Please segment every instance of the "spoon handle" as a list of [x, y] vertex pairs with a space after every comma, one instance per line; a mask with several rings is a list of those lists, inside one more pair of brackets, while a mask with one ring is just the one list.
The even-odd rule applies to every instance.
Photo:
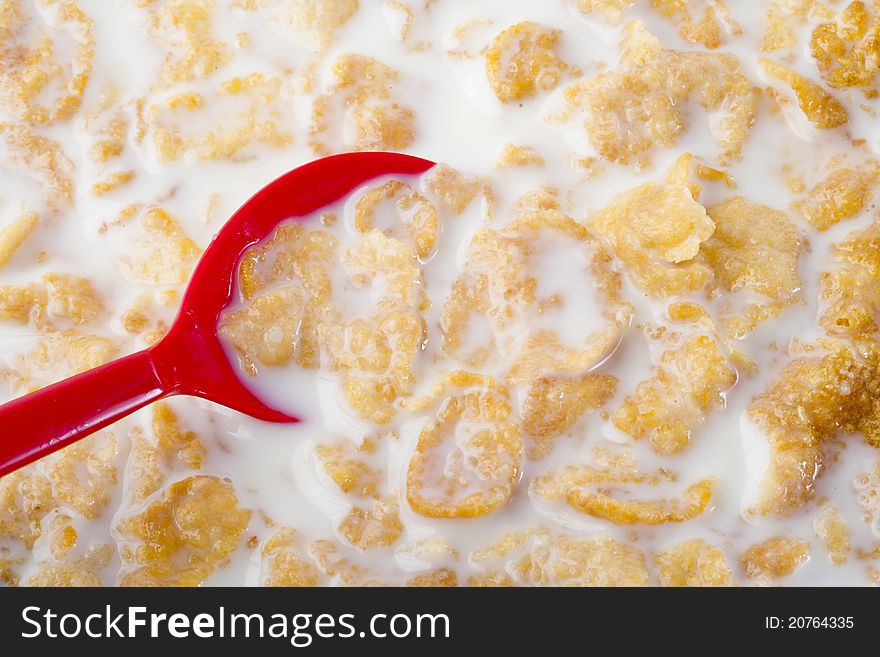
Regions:
[[91, 434], [156, 400], [169, 394], [159, 375], [151, 351], [141, 351], [41, 389], [0, 406], [0, 477], [8, 473]]

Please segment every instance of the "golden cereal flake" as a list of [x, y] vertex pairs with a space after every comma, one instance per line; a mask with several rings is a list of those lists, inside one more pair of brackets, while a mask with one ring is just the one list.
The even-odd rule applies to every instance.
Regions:
[[37, 564], [37, 570], [26, 580], [26, 586], [35, 587], [97, 587], [106, 585], [100, 572], [111, 563], [113, 553], [110, 546], [105, 544], [100, 544], [91, 547], [87, 553], [78, 559], [67, 561], [44, 561]]
[[554, 537], [548, 530], [539, 529], [505, 534], [496, 545], [472, 552], [468, 558], [476, 567], [489, 572], [469, 580], [469, 585], [505, 585], [587, 587], [627, 586], [646, 586], [649, 581], [644, 555], [636, 548], [604, 536], [579, 540], [564, 536]]
[[282, 11], [277, 15], [275, 20], [292, 31], [311, 49], [317, 52], [325, 49], [330, 45], [336, 31], [351, 19], [359, 8], [359, 0], [335, 0], [331, 3], [324, 0], [293, 0], [286, 4]]
[[824, 80], [831, 86], [836, 88], [859, 87], [867, 90], [873, 87], [878, 69], [880, 69], [880, 16], [875, 3], [870, 11], [864, 1], [851, 2], [832, 18], [816, 26], [810, 38], [810, 54], [815, 59], [817, 67]]
[[675, 475], [662, 469], [652, 473], [641, 472], [632, 460], [623, 456], [617, 456], [596, 467], [590, 466], [568, 466], [557, 472], [551, 472], [536, 478], [531, 485], [531, 492], [539, 497], [550, 500], [563, 499], [575, 510], [622, 525], [639, 523], [653, 525], [682, 522], [699, 516], [707, 509], [711, 500], [714, 482], [711, 478], [703, 479], [688, 487], [680, 498], [653, 499], [647, 500], [629, 498], [631, 491], [621, 487], [636, 485], [656, 486], [662, 482], [675, 479]]
[[32, 212], [28, 212], [23, 214], [1, 230], [0, 231], [0, 269], [6, 266], [25, 241], [34, 231], [39, 223], [39, 218], [37, 214]]
[[[727, 32], [737, 35], [741, 33], [742, 29], [733, 19], [727, 6], [723, 0], [652, 0], [652, 7], [679, 28], [679, 35], [688, 43], [694, 45], [700, 44], [710, 49], [716, 48], [724, 43], [722, 32]], [[703, 17], [698, 19], [698, 8], [702, 11]]]
[[324, 471], [344, 493], [352, 493], [366, 497], [377, 497], [380, 481], [380, 473], [354, 453], [355, 449], [351, 441], [346, 440], [331, 445], [319, 444], [315, 446], [315, 454], [322, 462]]
[[567, 500], [570, 506], [591, 516], [604, 519], [617, 524], [627, 525], [638, 523], [650, 525], [659, 525], [667, 523], [677, 523], [693, 519], [707, 510], [712, 497], [713, 479], [704, 479], [688, 487], [680, 498], [669, 498], [646, 500], [620, 499], [604, 492], [597, 492], [586, 490], [575, 490], [568, 493]]
[[390, 547], [399, 539], [404, 530], [398, 511], [399, 507], [397, 497], [392, 495], [387, 497], [375, 500], [368, 510], [357, 507], [353, 507], [346, 517], [341, 522], [338, 529], [340, 535], [353, 546], [363, 550]]
[[13, 124], [0, 121], [0, 142], [6, 146], [4, 155], [12, 171], [18, 171], [25, 177], [36, 179], [42, 188], [44, 197], [50, 207], [56, 210], [71, 203], [73, 199], [73, 183], [71, 177], [74, 167], [73, 162], [66, 156], [58, 142], [49, 138], [36, 134], [23, 124]]
[[565, 105], [559, 118], [564, 121], [576, 115], [582, 116], [583, 128], [590, 143], [602, 158], [621, 164], [634, 164], [638, 168], [647, 168], [652, 151], [673, 146], [687, 127], [689, 115], [685, 112], [689, 104], [697, 104], [706, 113], [722, 112], [725, 116], [712, 126], [721, 150], [721, 163], [740, 159], [742, 147], [755, 120], [756, 104], [752, 88], [737, 57], [731, 54], [664, 50], [658, 40], [648, 32], [641, 21], [631, 21], [624, 26], [623, 54], [617, 69], [580, 80], [564, 89]]
[[202, 251], [198, 246], [186, 233], [179, 220], [160, 207], [153, 206], [146, 209], [142, 214], [140, 222], [144, 235], [117, 263], [123, 274], [130, 279], [137, 282], [172, 285], [186, 283]]
[[116, 460], [119, 446], [112, 433], [101, 432], [91, 436], [22, 469], [0, 478], [0, 537], [21, 541], [30, 550], [43, 533], [43, 520], [56, 509], [65, 508], [84, 518], [91, 520], [98, 518], [105, 510], [109, 503], [113, 487], [117, 484]]
[[337, 240], [326, 231], [308, 229], [298, 222], [290, 221], [279, 226], [270, 239], [261, 242], [246, 252], [240, 266], [239, 280], [244, 299], [251, 299], [264, 290], [292, 281], [299, 282], [308, 293], [322, 303], [329, 299], [331, 287], [329, 267], [336, 257]]
[[196, 434], [191, 431], [184, 431], [180, 428], [178, 418], [169, 405], [163, 402], [153, 404], [153, 416], [151, 427], [156, 440], [157, 447], [167, 458], [174, 457], [192, 469], [199, 469], [206, 456], [206, 450]]
[[667, 551], [659, 552], [654, 555], [654, 561], [657, 566], [660, 585], [666, 587], [728, 587], [734, 585], [733, 574], [723, 550], [700, 539], [685, 540]]
[[533, 212], [539, 212], [543, 210], [559, 210], [560, 206], [557, 189], [550, 187], [539, 187], [518, 197], [515, 204], [515, 210], [518, 215], [526, 215]]
[[688, 187], [681, 185], [664, 185], [646, 183], [617, 197], [614, 201], [591, 217], [589, 224], [609, 243], [615, 254], [626, 266], [626, 271], [637, 287], [653, 297], [664, 297], [696, 291], [704, 286], [712, 276], [712, 270], [697, 257], [700, 247], [714, 232], [715, 225], [702, 206], [694, 200]]
[[[481, 517], [506, 504], [521, 474], [523, 445], [520, 426], [513, 418], [507, 390], [487, 376], [457, 371], [447, 373], [435, 383], [429, 396], [406, 403], [407, 408], [422, 412], [435, 407], [435, 413], [421, 432], [407, 470], [406, 489], [407, 500], [414, 511], [426, 517], [445, 518]], [[459, 432], [467, 432], [464, 437], [459, 437]]]
[[512, 167], [516, 167], [532, 165], [543, 165], [545, 162], [544, 158], [540, 156], [534, 148], [524, 145], [519, 145], [507, 142], [504, 146], [495, 163], [495, 168]]
[[617, 428], [637, 439], [648, 438], [655, 451], [665, 454], [680, 452], [690, 443], [694, 430], [704, 422], [708, 413], [723, 406], [723, 393], [736, 383], [736, 374], [716, 339], [707, 335], [699, 334], [681, 338], [664, 351], [657, 364], [655, 374], [638, 385], [635, 394], [627, 397], [619, 409], [610, 417]]
[[19, 558], [13, 559], [0, 558], [0, 582], [10, 587], [18, 586], [19, 580], [16, 572], [16, 568], [21, 561]]
[[530, 485], [530, 492], [538, 497], [549, 500], [566, 499], [571, 492], [586, 486], [617, 484], [646, 484], [654, 486], [666, 481], [675, 479], [675, 475], [663, 469], [647, 473], [642, 471], [630, 453], [616, 453], [595, 448], [592, 452], [592, 465], [568, 465], [558, 471], [550, 471], [535, 478]]
[[261, 551], [263, 576], [261, 582], [263, 586], [274, 587], [310, 587], [319, 585], [319, 574], [316, 568], [306, 559], [302, 556], [297, 548], [298, 541], [296, 531], [291, 528], [280, 528], [264, 544]]
[[666, 309], [667, 315], [672, 322], [696, 325], [707, 330], [711, 330], [714, 325], [712, 318], [708, 310], [701, 305], [697, 303], [689, 301], [678, 301], [670, 304]]
[[159, 41], [166, 53], [159, 81], [167, 87], [176, 82], [186, 82], [208, 77], [224, 66], [230, 58], [230, 48], [213, 34], [216, 0], [170, 0], [161, 3], [137, 1], [138, 6], [148, 10], [150, 34]]
[[126, 474], [127, 485], [126, 489], [127, 495], [132, 504], [140, 504], [151, 495], [160, 489], [165, 479], [165, 468], [163, 468], [163, 456], [156, 445], [152, 434], [148, 434], [140, 427], [134, 427], [129, 432], [130, 448]]
[[[511, 383], [520, 384], [542, 376], [557, 373], [583, 373], [614, 349], [634, 310], [620, 295], [621, 279], [611, 268], [609, 255], [581, 224], [555, 210], [539, 210], [523, 214], [501, 231], [486, 228], [478, 229], [471, 240], [464, 270], [453, 284], [452, 292], [445, 303], [441, 320], [444, 350], [472, 365], [480, 365], [496, 348], [514, 359], [506, 376]], [[539, 298], [537, 281], [533, 274], [533, 260], [553, 250], [573, 248], [587, 261], [581, 273], [590, 283], [602, 310], [603, 326], [578, 338], [572, 343], [562, 341], [548, 318], [554, 309], [563, 307], [565, 301], [557, 294]], [[465, 336], [474, 322], [481, 319], [487, 321], [491, 329], [488, 344], [472, 345], [466, 344]], [[463, 353], [465, 345], [473, 350]]]
[[722, 203], [707, 208], [707, 213], [715, 225], [715, 232], [700, 246], [720, 283], [729, 291], [749, 289], [777, 301], [788, 301], [797, 295], [802, 285], [799, 269], [802, 235], [784, 213], [760, 204], [752, 203], [739, 196], [727, 197]]
[[354, 562], [342, 555], [340, 546], [328, 540], [317, 540], [309, 548], [309, 554], [315, 562], [318, 568], [326, 577], [330, 578], [336, 583], [343, 586], [380, 586], [387, 585], [377, 580], [372, 572], [361, 564]]
[[735, 181], [730, 175], [723, 171], [707, 165], [702, 162], [691, 153], [683, 153], [667, 171], [665, 177], [664, 182], [669, 185], [685, 186], [689, 189], [694, 200], [699, 201], [702, 192], [702, 188], [698, 181], [703, 181], [709, 183], [722, 183], [727, 189], [735, 189], [737, 186]]
[[490, 193], [488, 179], [465, 174], [445, 164], [438, 164], [431, 168], [422, 179], [427, 189], [441, 200], [456, 213], [461, 214], [480, 193], [485, 196]]
[[130, 121], [121, 105], [120, 92], [115, 86], [109, 86], [106, 91], [102, 92], [98, 109], [85, 118], [84, 124], [91, 140], [88, 152], [95, 164], [102, 168], [109, 162], [113, 161], [120, 157], [126, 150]]
[[401, 237], [400, 232], [397, 228], [398, 223], [402, 224], [405, 230], [404, 234], [415, 243], [417, 255], [422, 260], [427, 259], [433, 251], [440, 233], [440, 222], [438, 210], [433, 203], [406, 183], [394, 179], [383, 184], [366, 190], [355, 204], [355, 227], [361, 233], [365, 233], [372, 229], [378, 221], [387, 224], [387, 217], [392, 216], [392, 227], [384, 232], [389, 236]]
[[489, 84], [499, 101], [506, 103], [530, 98], [540, 92], [550, 91], [558, 85], [568, 66], [559, 56], [556, 49], [562, 32], [530, 21], [515, 24], [498, 34], [486, 51], [486, 72]]
[[170, 313], [175, 307], [180, 296], [173, 290], [164, 290], [157, 295], [150, 292], [145, 292], [138, 295], [132, 304], [120, 317], [120, 322], [127, 333], [140, 336], [147, 345], [152, 345], [159, 341], [169, 330]]
[[103, 196], [127, 184], [133, 180], [135, 175], [133, 170], [119, 171], [109, 173], [101, 180], [92, 185], [91, 191], [94, 196]]
[[728, 291], [750, 290], [767, 297], [766, 301], [750, 302], [738, 313], [732, 315], [728, 309], [722, 309], [722, 319], [730, 338], [737, 339], [756, 329], [762, 323], [778, 316], [787, 305], [803, 301], [800, 265], [803, 237], [785, 214], [763, 205], [752, 203], [738, 196], [728, 198], [719, 204], [706, 209], [716, 226], [715, 232], [701, 247], [701, 251], [712, 268], [716, 279]]
[[458, 586], [458, 578], [456, 572], [448, 568], [441, 568], [430, 572], [417, 575], [407, 580], [406, 587], [454, 587]]
[[575, 5], [580, 12], [587, 15], [598, 15], [602, 21], [608, 24], [615, 25], [619, 24], [627, 10], [635, 4], [635, 0], [575, 0]]
[[825, 230], [841, 221], [855, 217], [863, 211], [873, 196], [880, 179], [880, 160], [870, 160], [857, 167], [840, 167], [830, 172], [827, 177], [812, 188], [805, 199], [793, 205], [813, 227], [819, 230]]
[[767, 23], [760, 47], [761, 51], [766, 52], [774, 52], [778, 50], [793, 48], [797, 43], [797, 37], [795, 32], [789, 24], [784, 14], [770, 8], [767, 13]]
[[766, 390], [753, 399], [747, 415], [757, 430], [757, 438], [769, 452], [769, 461], [764, 472], [759, 473], [758, 485], [749, 512], [759, 514], [785, 514], [813, 496], [816, 480], [827, 467], [823, 444], [841, 432], [848, 434], [861, 432], [869, 444], [880, 444], [880, 352], [872, 342], [855, 347], [846, 343], [829, 341], [820, 344], [828, 352], [823, 355], [796, 358], [786, 365]]
[[104, 307], [89, 280], [69, 274], [49, 273], [43, 275], [39, 283], [32, 283], [20, 286], [12, 285], [0, 285], [0, 318], [25, 323], [30, 320], [40, 329], [52, 328], [60, 323], [76, 325], [91, 322], [103, 312]]
[[522, 410], [523, 426], [532, 443], [528, 451], [529, 458], [536, 459], [545, 455], [552, 449], [554, 439], [572, 428], [580, 417], [588, 411], [598, 409], [613, 396], [618, 382], [616, 378], [608, 375], [588, 373], [584, 375], [571, 377], [561, 376], [539, 378], [530, 385]]
[[313, 368], [317, 363], [318, 351], [312, 343], [313, 339], [303, 328], [303, 324], [309, 314], [309, 297], [296, 287], [284, 287], [257, 296], [250, 300], [244, 309], [223, 314], [218, 332], [231, 342], [240, 358], [245, 371], [252, 376], [257, 374], [257, 362], [267, 366], [281, 366], [295, 360]]
[[[395, 101], [391, 92], [400, 77], [397, 72], [375, 59], [352, 53], [344, 53], [337, 58], [332, 66], [334, 81], [325, 92], [316, 98], [313, 105], [310, 129], [310, 145], [318, 156], [341, 150], [403, 150], [411, 144], [415, 137], [415, 114], [410, 108]], [[327, 143], [328, 138], [337, 144], [332, 146]], [[353, 129], [347, 131], [341, 129], [347, 125]]]
[[839, 266], [821, 273], [819, 279], [820, 287], [819, 298], [824, 305], [818, 322], [828, 334], [841, 337], [866, 338], [879, 331], [875, 318], [880, 310], [880, 252], [877, 247], [880, 242], [880, 224], [875, 223], [864, 230], [851, 233], [842, 241], [833, 246], [832, 255]]
[[20, 356], [17, 361], [17, 366], [30, 374], [45, 378], [51, 376], [53, 382], [65, 376], [70, 376], [99, 366], [113, 359], [118, 354], [118, 347], [111, 339], [100, 336], [83, 333], [75, 329], [69, 329], [59, 332], [46, 332], [32, 350]]
[[47, 288], [47, 312], [50, 318], [66, 319], [75, 325], [90, 322], [100, 315], [104, 307], [91, 282], [87, 279], [69, 274], [49, 273], [41, 277]]
[[32, 465], [0, 478], [0, 537], [21, 541], [27, 549], [31, 549], [41, 534], [41, 521], [57, 504], [51, 489], [51, 485], [47, 478]]
[[788, 14], [805, 17], [818, 3], [814, 0], [772, 0], [775, 5]]
[[[61, 560], [75, 548], [79, 537], [77, 532], [72, 522], [73, 518], [64, 511], [60, 511], [52, 515], [48, 523], [48, 532], [44, 538], [44, 544], [46, 544], [52, 557], [57, 560]], [[44, 533], [46, 523], [44, 518]]]
[[132, 504], [139, 504], [161, 488], [167, 476], [174, 472], [182, 471], [187, 472], [200, 469], [206, 456], [206, 451], [198, 436], [193, 431], [185, 431], [181, 428], [177, 417], [168, 404], [163, 402], [152, 405], [153, 416], [150, 425], [150, 431], [146, 434], [139, 426], [130, 430], [131, 451], [129, 456], [127, 476], [127, 490]]
[[857, 494], [857, 501], [864, 511], [862, 518], [869, 526], [874, 536], [880, 537], [880, 461], [877, 461], [873, 469], [858, 476], [853, 482], [853, 486]]
[[404, 150], [411, 144], [414, 138], [413, 124], [415, 116], [413, 111], [396, 103], [386, 104], [370, 102], [366, 102], [353, 109], [352, 114], [354, 125], [354, 143], [356, 150]]
[[849, 527], [843, 519], [836, 507], [830, 504], [825, 504], [813, 521], [813, 529], [817, 536], [823, 541], [829, 561], [833, 564], [838, 565], [846, 562], [851, 548]]
[[58, 502], [71, 509], [84, 518], [93, 519], [97, 518], [110, 501], [111, 491], [117, 482], [116, 460], [118, 453], [118, 442], [112, 433], [106, 432], [88, 438], [72, 445], [61, 451], [59, 456], [51, 456], [47, 459], [43, 469], [51, 484], [53, 493]]
[[778, 578], [791, 574], [807, 561], [810, 555], [810, 546], [808, 542], [800, 539], [781, 536], [776, 536], [759, 544], [753, 545], [744, 552], [740, 559], [740, 565], [748, 577], [752, 578], [763, 576]]
[[405, 310], [392, 310], [369, 321], [357, 320], [344, 329], [344, 335], [331, 341], [328, 350], [331, 355], [331, 368], [343, 372], [343, 391], [349, 404], [364, 419], [380, 424], [388, 423], [396, 413], [395, 402], [408, 394], [415, 381], [412, 366], [413, 359], [424, 338], [424, 323], [416, 313]]
[[420, 314], [427, 304], [422, 285], [422, 273], [412, 244], [384, 236], [381, 231], [374, 229], [366, 234], [355, 246], [342, 253], [341, 260], [355, 289], [360, 288], [366, 293], [378, 286], [383, 294], [376, 304], [375, 313], [367, 319], [359, 318], [348, 324], [332, 317], [318, 326], [321, 343], [330, 357], [329, 367], [343, 374], [342, 388], [348, 403], [364, 419], [381, 424], [388, 422], [396, 412], [394, 402], [407, 395], [415, 381], [412, 366], [416, 354], [425, 339], [425, 324]]
[[45, 286], [38, 283], [31, 283], [24, 285], [0, 285], [0, 320], [17, 322], [23, 324], [33, 321], [37, 326], [43, 325], [44, 315], [48, 300]]
[[767, 59], [761, 59], [761, 66], [764, 72], [788, 86], [795, 95], [801, 110], [807, 118], [816, 128], [825, 129], [835, 128], [845, 124], [849, 121], [849, 113], [844, 105], [819, 85], [810, 81], [789, 68]]
[[197, 586], [212, 572], [223, 565], [228, 557], [238, 544], [249, 523], [251, 512], [240, 507], [232, 485], [212, 476], [193, 476], [169, 485], [159, 493], [139, 512], [123, 517], [115, 528], [121, 538], [120, 554], [123, 564], [119, 582], [124, 586]]
[[[43, 124], [70, 119], [79, 108], [84, 90], [92, 70], [94, 58], [93, 22], [75, 2], [41, 3], [52, 14], [48, 25], [38, 18], [41, 12], [26, 12], [18, 0], [7, 0], [0, 9], [0, 61], [4, 62], [0, 70], [0, 105], [6, 106], [21, 120], [34, 124]], [[51, 8], [47, 4], [56, 5]]]
[[[163, 103], [150, 105], [146, 113], [146, 125], [150, 139], [160, 161], [174, 161], [184, 157], [198, 161], [206, 160], [243, 161], [255, 157], [258, 151], [252, 145], [280, 149], [292, 144], [293, 136], [278, 126], [285, 121], [285, 105], [281, 100], [281, 80], [273, 74], [253, 73], [246, 76], [234, 78], [219, 84], [216, 94], [206, 100], [200, 93], [192, 92], [172, 96]], [[212, 122], [207, 111], [219, 117], [216, 122]]]

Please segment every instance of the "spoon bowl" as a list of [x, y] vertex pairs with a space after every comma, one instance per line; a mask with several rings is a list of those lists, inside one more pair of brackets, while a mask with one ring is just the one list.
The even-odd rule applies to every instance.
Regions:
[[93, 433], [155, 401], [174, 395], [187, 395], [206, 399], [260, 420], [279, 423], [299, 420], [263, 402], [242, 382], [218, 336], [217, 327], [222, 312], [233, 300], [238, 265], [246, 250], [267, 236], [283, 221], [306, 216], [342, 198], [367, 181], [386, 175], [409, 175], [427, 172], [435, 163], [424, 159], [399, 153], [365, 152], [335, 155], [320, 159], [284, 174], [260, 190], [228, 220], [205, 251], [195, 269], [182, 300], [180, 311], [167, 335], [154, 346], [41, 389], [0, 406], [0, 477], [10, 472]]

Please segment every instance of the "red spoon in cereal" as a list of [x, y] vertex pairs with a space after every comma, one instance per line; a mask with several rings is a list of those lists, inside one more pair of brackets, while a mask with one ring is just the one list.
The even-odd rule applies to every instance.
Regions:
[[342, 198], [370, 179], [392, 174], [420, 174], [435, 166], [433, 162], [408, 155], [392, 153], [349, 153], [323, 158], [290, 171], [260, 190], [229, 219], [204, 253], [191, 278], [178, 315], [168, 334], [156, 345], [42, 389], [0, 406], [0, 477], [107, 426], [156, 400], [173, 395], [188, 395], [206, 399], [261, 420], [279, 423], [299, 420], [265, 404], [242, 383], [218, 337], [217, 326], [222, 311], [233, 302], [234, 283], [239, 261], [247, 249], [267, 236], [279, 224], [287, 219], [306, 216]]

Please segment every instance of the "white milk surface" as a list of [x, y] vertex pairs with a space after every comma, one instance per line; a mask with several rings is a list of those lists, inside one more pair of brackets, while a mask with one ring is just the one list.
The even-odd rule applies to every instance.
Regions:
[[[616, 67], [622, 29], [583, 15], [568, 0], [366, 1], [321, 50], [277, 19], [288, 3], [208, 2], [210, 32], [230, 53], [219, 69], [167, 85], [157, 82], [170, 46], [151, 30], [149, 12], [128, 1], [78, 0], [93, 23], [95, 59], [80, 108], [71, 119], [30, 128], [55, 141], [67, 159], [74, 186], [72, 202], [52, 207], [33, 155], [16, 164], [12, 147], [2, 139], [2, 125], [20, 123], [13, 109], [0, 103], [0, 230], [26, 209], [39, 213], [40, 224], [0, 273], [0, 285], [24, 285], [51, 271], [88, 277], [104, 305], [104, 313], [81, 331], [110, 338], [122, 354], [145, 347], [143, 340], [124, 331], [121, 316], [143, 292], [155, 299], [184, 287], [174, 276], [152, 280], [126, 274], [125, 260], [138, 255], [143, 231], [137, 220], [119, 222], [119, 214], [130, 204], [158, 205], [175, 217], [183, 231], [203, 249], [233, 211], [271, 179], [316, 157], [308, 132], [314, 99], [334, 83], [332, 64], [344, 52], [374, 57], [400, 73], [391, 96], [414, 112], [415, 139], [403, 150], [491, 180], [493, 208], [478, 197], [460, 216], [444, 215], [436, 252], [423, 264], [427, 341], [414, 363], [420, 396], [442, 370], [468, 368], [440, 351], [439, 324], [444, 300], [464, 264], [472, 234], [481, 227], [502, 228], [515, 218], [514, 202], [525, 193], [545, 186], [557, 190], [561, 211], [581, 223], [620, 193], [647, 181], [661, 182], [668, 167], [687, 151], [712, 167], [720, 165], [712, 118], [695, 106], [687, 108], [688, 126], [672, 148], [656, 150], [645, 170], [600, 161], [602, 171], [588, 177], [576, 160], [595, 155], [578, 124], [558, 125], [548, 119], [577, 75], [565, 73], [558, 88], [515, 103], [500, 103], [488, 85], [481, 49], [504, 28], [527, 19], [561, 30], [558, 55], [585, 76]], [[736, 345], [759, 365], [755, 377], [740, 377], [678, 455], [660, 456], [603, 420], [653, 371], [653, 355], [639, 326], [665, 322], [664, 305], [646, 298], [624, 274], [623, 296], [637, 311], [616, 349], [593, 369], [619, 378], [616, 395], [598, 412], [586, 413], [541, 460], [523, 459], [522, 475], [507, 504], [480, 518], [426, 518], [407, 506], [405, 490], [406, 470], [427, 416], [403, 410], [386, 426], [362, 420], [342, 396], [340, 375], [329, 368], [261, 367], [257, 377], [241, 376], [263, 399], [302, 418], [297, 425], [269, 425], [198, 399], [170, 400], [182, 428], [196, 432], [208, 451], [201, 472], [230, 480], [242, 507], [255, 511], [237, 549], [205, 579], [204, 585], [258, 585], [264, 580], [259, 548], [279, 526], [296, 528], [301, 549], [320, 539], [335, 541], [351, 561], [365, 566], [377, 581], [397, 583], [442, 565], [456, 570], [460, 584], [480, 570], [467, 555], [496, 543], [506, 532], [542, 528], [577, 539], [610, 536], [644, 553], [651, 584], [659, 581], [651, 555], [697, 537], [723, 549], [737, 584], [753, 584], [738, 562], [745, 549], [779, 534], [810, 542], [810, 559], [792, 574], [769, 582], [780, 585], [866, 585], [876, 573], [880, 531], [859, 503], [855, 479], [875, 469], [879, 454], [857, 435], [843, 436], [839, 457], [818, 480], [815, 498], [784, 517], [751, 517], [746, 512], [768, 461], [765, 439], [747, 419], [747, 407], [790, 359], [786, 348], [793, 337], [809, 343], [819, 337], [818, 277], [829, 268], [831, 246], [874, 220], [874, 206], [826, 231], [817, 233], [790, 206], [794, 198], [781, 173], [789, 165], [811, 185], [822, 178], [827, 159], [844, 154], [852, 164], [880, 153], [879, 101], [843, 90], [835, 95], [850, 111], [850, 123], [837, 129], [817, 131], [792, 102], [784, 112], [775, 111], [764, 92], [741, 159], [725, 167], [738, 186], [705, 185], [701, 203], [709, 207], [732, 193], [785, 212], [807, 237], [800, 264], [805, 304], [792, 306]], [[663, 466], [678, 474], [675, 482], [629, 489], [631, 498], [677, 497], [691, 484], [710, 475], [716, 482], [710, 507], [696, 519], [658, 526], [618, 525], [530, 494], [529, 483], [540, 474], [585, 462], [596, 447], [631, 452], [647, 472]], [[215, 92], [221, 82], [253, 73], [272, 74], [282, 81], [271, 102], [276, 130], [292, 136], [287, 146], [249, 143], [230, 159], [201, 160], [193, 147], [172, 161], [162, 160], [150, 133], [137, 135], [144, 108], [192, 91], [204, 94], [205, 104], [197, 113], [175, 115], [174, 122], [185, 135], [219, 134], [241, 109]], [[345, 439], [357, 446], [365, 436], [381, 437], [372, 461], [381, 471], [385, 490], [399, 493], [404, 532], [392, 546], [359, 551], [347, 545], [337, 529], [354, 504], [326, 474], [313, 448]], [[559, 296], [564, 304], [509, 328], [502, 340], [514, 351], [531, 330], [552, 328], [567, 345], [603, 326], [602, 306], [582, 252], [557, 235], [536, 238], [534, 265], [539, 297]], [[128, 434], [135, 426], [149, 430], [152, 414], [147, 408], [111, 428], [119, 441], [118, 482], [97, 519], [75, 518], [80, 555], [91, 545], [109, 543], [115, 555], [100, 576], [110, 585], [120, 579], [118, 519], [138, 511], [127, 502], [131, 474]], [[760, 70], [761, 51], [768, 2], [730, 2], [742, 35], [727, 34], [719, 52], [735, 53], [752, 85], [764, 88], [778, 84]], [[846, 563], [833, 565], [812, 526], [825, 498], [834, 504], [849, 527], [851, 548]], [[44, 335], [36, 324], [0, 320], [0, 362], [4, 373], [13, 372]], [[341, 268], [334, 273], [334, 297], [345, 320], [372, 315], [378, 290], [353, 289]], [[0, 559], [9, 556], [22, 583], [51, 556], [44, 539], [28, 549], [12, 535], [0, 537]], [[123, 153], [109, 164], [100, 165], [89, 155], [101, 124], [116, 112], [127, 121]], [[642, 19], [667, 49], [694, 50], [661, 15], [640, 1], [625, 17]], [[54, 36], [60, 62], [71, 38], [55, 22], [52, 2], [21, 2], [34, 27]], [[355, 240], [352, 199], [344, 199], [303, 221], [318, 229], [320, 213], [333, 212], [340, 218], [330, 229], [344, 249]], [[801, 45], [785, 63], [814, 81], [820, 80], [806, 44], [814, 23], [793, 18]], [[494, 164], [506, 143], [530, 146], [546, 163], [501, 169]], [[332, 152], [353, 148], [351, 117], [339, 115], [323, 139]], [[31, 388], [72, 373], [62, 358], [26, 372]], [[134, 180], [98, 198], [90, 190], [109, 170], [133, 170]], [[459, 557], [444, 562], [419, 556], [418, 542], [435, 539], [451, 545]], [[493, 332], [475, 317], [464, 342], [482, 344]], [[520, 421], [526, 388], [512, 387], [513, 420]], [[0, 380], [4, 400], [23, 394], [11, 375]], [[490, 360], [480, 371], [502, 377], [508, 361]], [[174, 317], [175, 301], [156, 311], [167, 324]], [[168, 470], [165, 485], [195, 473]], [[412, 22], [405, 38], [400, 37], [406, 16], [401, 7], [411, 10]], [[458, 426], [459, 443], [478, 427]], [[448, 54], [461, 49], [477, 53], [473, 60]], [[477, 20], [464, 35], [456, 28]]]

